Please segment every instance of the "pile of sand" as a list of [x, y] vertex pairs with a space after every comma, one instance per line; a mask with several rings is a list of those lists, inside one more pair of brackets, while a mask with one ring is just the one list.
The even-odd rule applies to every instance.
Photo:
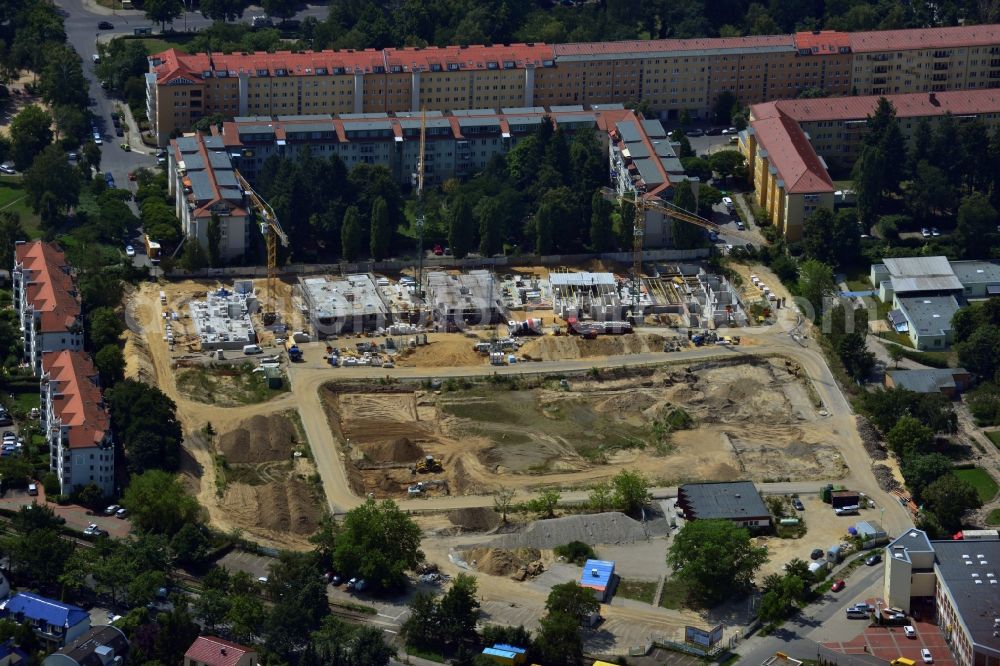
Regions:
[[525, 567], [531, 563], [539, 560], [541, 555], [538, 549], [530, 548], [508, 549], [486, 548], [477, 548], [464, 552], [465, 561], [476, 570], [487, 574], [499, 576], [508, 576], [518, 571], [521, 567]]
[[241, 423], [239, 427], [220, 436], [219, 443], [220, 450], [229, 463], [255, 463], [290, 459], [296, 444], [296, 431], [294, 425], [286, 416], [276, 414], [267, 416], [257, 415]]
[[257, 530], [304, 535], [312, 534], [318, 526], [321, 511], [308, 485], [296, 479], [290, 479], [286, 481], [253, 486], [241, 483], [230, 484], [220, 506], [237, 525], [251, 533]]
[[390, 441], [382, 441], [365, 444], [362, 448], [368, 460], [378, 463], [389, 463], [414, 462], [423, 458], [426, 454], [421, 447], [404, 436]]
[[497, 527], [500, 523], [500, 515], [490, 508], [484, 507], [477, 507], [457, 510], [449, 512], [448, 518], [451, 523], [465, 530], [476, 531], [488, 531]]

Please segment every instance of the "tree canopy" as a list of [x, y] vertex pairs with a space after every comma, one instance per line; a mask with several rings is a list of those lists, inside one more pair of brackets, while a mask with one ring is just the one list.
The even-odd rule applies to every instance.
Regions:
[[759, 567], [767, 561], [767, 548], [755, 547], [751, 541], [749, 531], [728, 520], [699, 520], [686, 523], [675, 537], [668, 554], [667, 561], [676, 576], [688, 583], [692, 596], [707, 603], [714, 603], [749, 590]]
[[419, 550], [420, 540], [420, 528], [390, 500], [377, 503], [373, 500], [369, 500], [348, 512], [336, 537], [332, 558], [335, 568], [349, 575], [364, 579], [375, 589], [395, 589], [405, 584], [405, 571], [414, 569], [423, 558], [423, 553]]

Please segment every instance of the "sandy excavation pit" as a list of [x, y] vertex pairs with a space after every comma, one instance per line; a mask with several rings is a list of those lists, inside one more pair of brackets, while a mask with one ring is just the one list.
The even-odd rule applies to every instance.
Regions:
[[[354, 492], [385, 497], [405, 497], [409, 486], [424, 481], [426, 495], [490, 493], [499, 486], [530, 488], [553, 484], [563, 487], [588, 486], [625, 468], [637, 469], [658, 484], [697, 479], [809, 480], [842, 478], [847, 470], [835, 445], [838, 436], [816, 412], [797, 367], [781, 358], [675, 366], [569, 379], [568, 390], [555, 381], [521, 379], [518, 386], [480, 384], [436, 392], [403, 384], [379, 389], [347, 383], [326, 385], [322, 393], [332, 429], [347, 451], [348, 475]], [[654, 435], [652, 423], [680, 406], [694, 418], [694, 429], [675, 432], [665, 446]], [[428, 454], [442, 463], [443, 470], [419, 474], [413, 467]]]
[[307, 452], [301, 444], [302, 438], [288, 414], [256, 415], [242, 422], [234, 429], [220, 434], [216, 440], [222, 468], [217, 467], [217, 473], [225, 477], [225, 490], [218, 504], [231, 520], [249, 533], [272, 538], [285, 535], [304, 537], [314, 533], [322, 513], [322, 503], [315, 488], [305, 480], [314, 472], [314, 466], [307, 456], [293, 458], [295, 450]]

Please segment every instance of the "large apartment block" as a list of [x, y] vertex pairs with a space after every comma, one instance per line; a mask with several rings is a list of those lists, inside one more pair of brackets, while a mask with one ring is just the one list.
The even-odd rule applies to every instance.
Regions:
[[79, 297], [64, 253], [54, 244], [41, 241], [26, 242], [18, 241], [15, 245], [15, 264], [12, 271], [13, 305], [19, 316], [19, 325], [24, 339], [24, 358], [36, 375], [42, 371], [42, 357], [45, 352], [68, 350], [81, 350], [83, 346], [83, 326]]
[[[425, 176], [433, 184], [481, 171], [494, 157], [508, 153], [521, 140], [536, 133], [541, 124], [548, 122], [568, 133], [591, 132], [603, 148], [617, 192], [672, 199], [672, 185], [687, 178], [662, 125], [656, 120], [644, 120], [620, 105], [505, 108], [500, 114], [487, 110], [387, 114], [383, 113], [264, 117], [238, 117], [210, 135], [195, 134], [170, 141], [168, 181], [185, 233], [206, 243], [207, 212], [215, 209], [223, 221], [225, 256], [243, 255], [251, 233], [255, 233], [233, 173], [236, 168], [252, 184], [265, 161], [272, 156], [294, 158], [306, 149], [319, 158], [338, 156], [349, 169], [359, 164], [385, 165], [401, 185], [411, 183], [418, 169], [421, 124], [425, 129]], [[668, 244], [671, 224], [652, 212], [647, 217], [647, 244], [652, 246]]]
[[171, 142], [171, 149], [168, 153], [168, 191], [175, 199], [175, 210], [187, 239], [197, 239], [203, 248], [208, 248], [208, 231], [213, 215], [219, 224], [219, 250], [221, 258], [228, 261], [244, 254], [250, 242], [251, 218], [244, 194], [236, 178], [232, 162], [220, 136], [186, 136]]
[[745, 104], [795, 97], [804, 89], [820, 88], [830, 95], [876, 95], [1000, 87], [1000, 25], [942, 28], [850, 33], [819, 31], [788, 35], [561, 44], [527, 44], [307, 52], [184, 54], [172, 49], [151, 56], [147, 85], [147, 112], [161, 146], [203, 116], [218, 114], [225, 116], [384, 113], [617, 103], [646, 100], [663, 119], [675, 119], [684, 109], [695, 117], [707, 117], [720, 93], [729, 91]]
[[[784, 100], [750, 106], [750, 126], [739, 135], [739, 148], [747, 158], [756, 202], [789, 240], [801, 240], [803, 221], [819, 207], [833, 208], [835, 188], [828, 171], [829, 164], [851, 165], [860, 152], [862, 139], [867, 131], [867, 117], [875, 111], [880, 96]], [[933, 126], [949, 113], [962, 123], [977, 118], [990, 128], [1000, 123], [1000, 89], [932, 92], [884, 96], [893, 104], [904, 137], [909, 138], [921, 120], [926, 120]]]
[[43, 355], [40, 385], [41, 403], [41, 421], [49, 446], [51, 471], [58, 476], [62, 494], [69, 494], [90, 484], [96, 485], [106, 497], [114, 494], [114, 448], [109, 414], [103, 401], [97, 372], [88, 355], [81, 351], [48, 352]]

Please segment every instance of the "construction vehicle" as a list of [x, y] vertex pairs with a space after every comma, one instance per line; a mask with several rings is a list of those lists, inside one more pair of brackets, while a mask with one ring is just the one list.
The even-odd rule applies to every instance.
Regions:
[[443, 468], [440, 462], [431, 455], [427, 455], [424, 459], [417, 462], [414, 470], [418, 473], [442, 472]]
[[277, 319], [275, 295], [275, 291], [277, 264], [277, 245], [279, 241], [286, 248], [289, 244], [288, 237], [281, 227], [271, 206], [258, 195], [238, 170], [234, 170], [234, 174], [250, 203], [251, 207], [261, 219], [259, 224], [261, 232], [265, 239], [267, 255], [267, 282], [265, 306], [262, 316], [265, 325], [272, 325]]

